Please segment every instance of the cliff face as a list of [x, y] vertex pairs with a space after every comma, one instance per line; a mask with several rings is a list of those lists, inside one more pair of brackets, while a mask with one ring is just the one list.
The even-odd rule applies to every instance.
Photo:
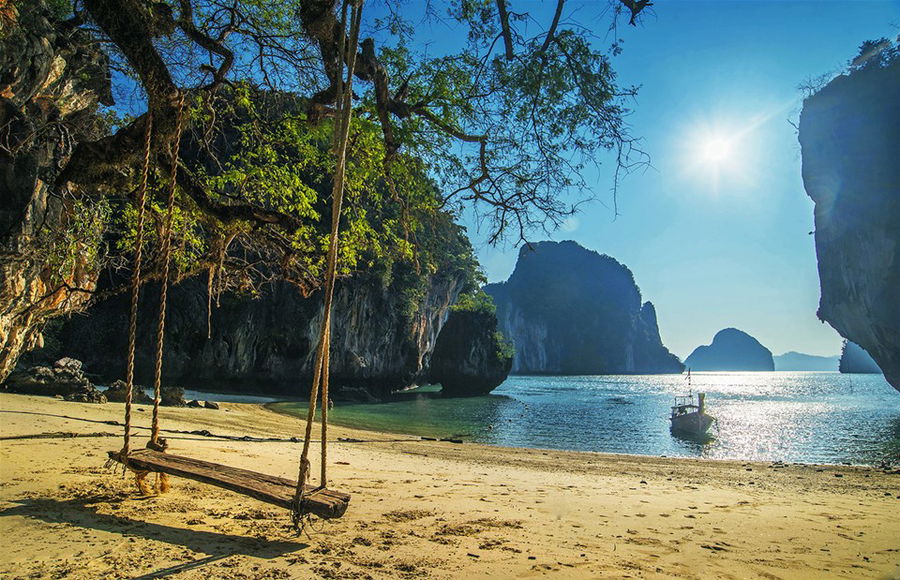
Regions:
[[774, 361], [771, 351], [758, 342], [755, 338], [737, 329], [729, 328], [720, 331], [716, 334], [711, 344], [697, 347], [685, 360], [685, 366], [696, 371], [774, 371]]
[[0, 100], [0, 158], [0, 382], [9, 374], [22, 351], [42, 344], [41, 330], [48, 318], [83, 307], [97, 280], [96, 254], [100, 234], [69, 239], [65, 234], [79, 228], [78, 220], [90, 222], [93, 209], [88, 201], [78, 201], [61, 191], [52, 196], [49, 187], [80, 139], [97, 136], [101, 129], [94, 113], [99, 101], [112, 104], [106, 58], [84, 32], [55, 22], [40, 2], [19, 2], [5, 6], [0, 17]]
[[[195, 387], [236, 388], [302, 395], [308, 392], [312, 377], [311, 371], [323, 310], [320, 292], [304, 299], [295, 288], [281, 282], [257, 299], [224, 295], [219, 308], [213, 308], [208, 339], [206, 284], [195, 279], [169, 289], [163, 376], [167, 383]], [[382, 397], [424, 379], [437, 339], [451, 306], [463, 288], [466, 276], [452, 272], [429, 277], [423, 297], [411, 303], [399, 281], [385, 287], [378, 278], [362, 276], [340, 282], [336, 290], [332, 328], [331, 377], [335, 397]], [[127, 298], [119, 297], [96, 305], [83, 316], [72, 318], [61, 331], [61, 350], [83, 361], [87, 369], [110, 380], [123, 376], [127, 321]], [[137, 380], [148, 382], [152, 376], [158, 289], [152, 286], [145, 289], [138, 337]]]
[[541, 242], [521, 249], [515, 271], [507, 282], [485, 286], [485, 291], [493, 297], [501, 330], [515, 345], [512, 373], [580, 374], [653, 373], [681, 372], [683, 365], [661, 344], [654, 307], [649, 302], [642, 305], [640, 292], [629, 269], [612, 258], [586, 249], [571, 241], [561, 242]]
[[442, 384], [442, 394], [453, 396], [470, 396], [487, 394], [502, 383], [507, 378], [512, 366], [512, 352], [507, 352], [506, 343], [497, 331], [497, 318], [493, 313], [476, 311], [455, 311], [451, 312], [444, 327], [441, 331], [431, 361], [430, 382]]
[[880, 366], [889, 382], [900, 391], [900, 224], [900, 66], [900, 58], [885, 67], [873, 67], [836, 78], [820, 91], [805, 101], [800, 120], [799, 140], [802, 148], [803, 178], [806, 191], [815, 203], [815, 237], [821, 288], [821, 298], [818, 315], [830, 324], [844, 337], [862, 346]]
[[846, 373], [881, 374], [882, 372], [878, 365], [867, 352], [858, 345], [852, 342], [846, 341], [843, 347], [839, 363], [839, 372]]

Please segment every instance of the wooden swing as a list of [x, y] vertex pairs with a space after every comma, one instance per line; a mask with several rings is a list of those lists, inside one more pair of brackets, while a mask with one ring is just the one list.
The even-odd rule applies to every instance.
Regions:
[[[130, 450], [130, 438], [137, 313], [141, 282], [140, 277], [144, 232], [146, 191], [149, 171], [153, 118], [151, 111], [147, 117], [141, 180], [137, 194], [138, 215], [134, 264], [131, 279], [131, 295], [127, 357], [124, 442], [121, 450], [108, 452], [109, 457], [135, 472], [138, 486], [144, 494], [152, 491], [145, 480], [149, 473], [157, 473], [157, 492], [168, 490], [168, 474], [223, 488], [290, 510], [294, 524], [298, 528], [309, 513], [322, 518], [339, 518], [345, 513], [350, 499], [349, 494], [327, 489], [327, 438], [331, 319], [337, 260], [338, 238], [351, 111], [352, 83], [362, 10], [362, 0], [350, 0], [343, 5], [342, 30], [346, 28], [347, 4], [352, 5], [350, 42], [341, 42], [339, 72], [336, 76], [336, 107], [333, 143], [336, 159], [333, 188], [332, 219], [326, 270], [324, 314], [316, 357], [298, 477], [296, 481], [214, 463], [166, 453], [166, 441], [159, 436], [159, 408], [161, 397], [161, 377], [169, 270], [171, 258], [171, 236], [179, 147], [183, 127], [184, 95], [180, 97], [175, 135], [169, 148], [172, 170], [168, 190], [167, 207], [161, 242], [163, 266], [157, 333], [151, 437], [146, 449]], [[319, 486], [308, 485], [310, 466], [308, 457], [317, 400], [321, 394], [321, 473]], [[345, 60], [347, 65], [346, 80], [343, 72]]]

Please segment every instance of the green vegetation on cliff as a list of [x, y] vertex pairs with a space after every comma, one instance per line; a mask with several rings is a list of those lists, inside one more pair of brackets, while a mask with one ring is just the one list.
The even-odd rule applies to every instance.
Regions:
[[[342, 67], [336, 66], [348, 38], [342, 3], [326, 0], [274, 3], [254, 0], [155, 2], [137, 0], [17, 1], [0, 11], [0, 123], [10, 155], [0, 155], [0, 173], [6, 194], [2, 199], [4, 266], [11, 268], [0, 289], [9, 316], [0, 317], [0, 379], [7, 375], [22, 352], [39, 344], [47, 319], [81, 309], [96, 295], [100, 266], [109, 264], [119, 281], [126, 277], [134, 237], [135, 197], [146, 157], [149, 161], [149, 221], [143, 280], [158, 280], [164, 271], [158, 244], [166, 189], [175, 182], [174, 280], [207, 273], [212, 293], [234, 290], [255, 296], [267, 283], [285, 279], [306, 294], [321, 286], [325, 236], [323, 217], [333, 169], [330, 148], [335, 97]], [[559, 223], [575, 207], [566, 201], [592, 195], [582, 171], [608, 151], [622, 170], [641, 162], [624, 120], [633, 88], [617, 86], [609, 57], [619, 51], [618, 43], [598, 50], [591, 32], [578, 18], [629, 16], [632, 25], [646, 4], [622, 0], [573, 19], [561, 18], [563, 5], [543, 31], [530, 26], [528, 11], [507, 11], [507, 2], [455, 2], [427, 18], [449, 18], [465, 40], [447, 54], [434, 55], [415, 38], [416, 27], [401, 15], [400, 2], [389, 0], [386, 13], [366, 7], [362, 29], [371, 35], [355, 47], [347, 202], [341, 230], [341, 274], [377, 270], [387, 280], [436, 272], [449, 263], [475, 272], [468, 245], [454, 245], [453, 213], [465, 205], [475, 205], [489, 223], [495, 240], [510, 232], [517, 237], [536, 226]], [[65, 232], [80, 221], [91, 225], [71, 243], [40, 231]], [[408, 312], [424, 296], [422, 287], [406, 284]], [[180, 136], [179, 156], [171, 155]], [[121, 113], [109, 124], [109, 111]]]
[[[473, 292], [461, 294], [456, 303], [451, 309], [451, 313], [466, 313], [480, 317], [486, 320], [496, 320], [496, 306], [492, 297], [481, 288]], [[512, 361], [515, 353], [515, 349], [512, 341], [506, 337], [498, 329], [491, 334], [491, 339], [495, 345], [496, 354], [498, 359]], [[491, 325], [496, 326], [495, 321]]]

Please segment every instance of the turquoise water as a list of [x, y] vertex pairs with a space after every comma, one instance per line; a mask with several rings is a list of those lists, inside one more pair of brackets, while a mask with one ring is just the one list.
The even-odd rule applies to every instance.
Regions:
[[[674, 394], [682, 394], [687, 385], [682, 375], [539, 377], [514, 376], [487, 396], [458, 399], [442, 399], [433, 386], [404, 393], [402, 400], [387, 403], [338, 405], [329, 415], [334, 424], [426, 436], [450, 437], [495, 445], [655, 455], [798, 462], [872, 464], [886, 458], [896, 461], [900, 450], [900, 395], [879, 375], [844, 375], [832, 372], [730, 373], [694, 373], [692, 390], [707, 392], [707, 412], [718, 418], [708, 441], [683, 440], [670, 434], [668, 416]], [[306, 403], [279, 403], [281, 410], [305, 412]]]

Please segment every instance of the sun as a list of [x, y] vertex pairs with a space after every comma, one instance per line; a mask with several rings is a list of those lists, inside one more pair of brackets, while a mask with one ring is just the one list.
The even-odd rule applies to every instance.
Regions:
[[760, 123], [758, 115], [744, 119], [685, 119], [685, 124], [678, 130], [672, 132], [672, 146], [677, 149], [677, 160], [680, 176], [691, 181], [704, 191], [717, 194], [746, 188], [757, 178], [759, 165], [756, 161], [759, 147], [757, 129]]
[[732, 157], [732, 144], [729, 140], [716, 136], [705, 138], [699, 145], [698, 150], [700, 160], [706, 163], [718, 165], [727, 161]]
[[759, 156], [765, 152], [763, 139], [772, 139], [772, 127], [763, 130], [764, 125], [785, 111], [785, 107], [780, 105], [760, 112], [742, 111], [740, 116], [734, 115], [726, 116], [724, 112], [713, 112], [701, 117], [687, 118], [671, 132], [671, 146], [679, 177], [691, 182], [699, 190], [717, 195], [726, 192], [746, 191], [760, 180], [763, 174]]

